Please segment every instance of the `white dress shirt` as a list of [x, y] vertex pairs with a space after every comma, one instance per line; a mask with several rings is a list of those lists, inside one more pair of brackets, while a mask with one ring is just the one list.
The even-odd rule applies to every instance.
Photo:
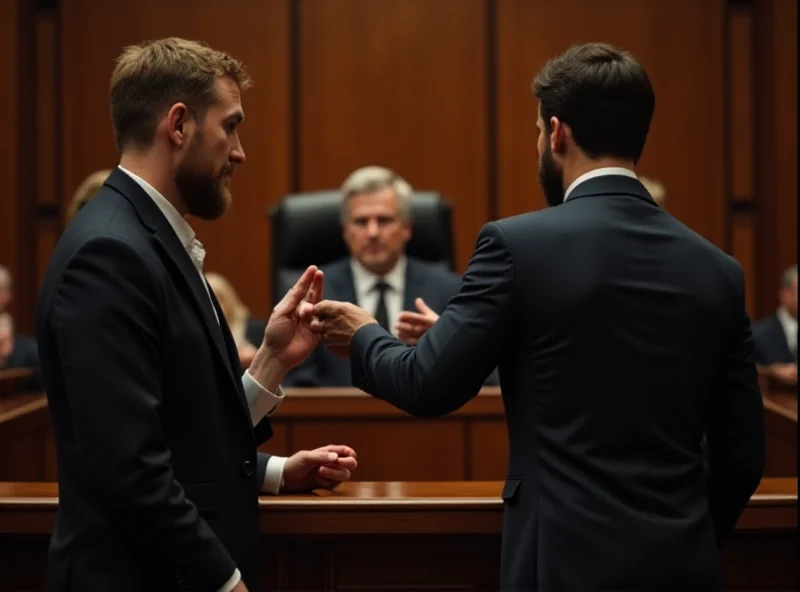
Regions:
[[396, 327], [399, 315], [402, 310], [405, 292], [405, 287], [407, 260], [403, 254], [398, 260], [393, 269], [383, 277], [376, 275], [367, 269], [355, 258], [351, 258], [350, 262], [355, 290], [356, 304], [373, 315], [375, 315], [379, 299], [379, 292], [375, 287], [378, 282], [382, 280], [389, 286], [384, 295], [390, 331], [396, 338], [397, 334]]
[[620, 167], [602, 167], [583, 174], [573, 181], [567, 189], [564, 196], [564, 202], [566, 202], [569, 196], [576, 187], [581, 183], [590, 179], [597, 177], [609, 175], [622, 175], [637, 179], [639, 179], [635, 172], [629, 169]]
[[781, 307], [777, 310], [776, 315], [780, 323], [784, 333], [790, 351], [794, 356], [797, 351], [798, 320], [792, 316], [786, 308]]
[[[209, 296], [209, 304], [219, 323], [219, 317], [211, 299], [209, 288], [202, 270], [205, 251], [202, 244], [196, 239], [194, 231], [169, 201], [146, 181], [123, 167], [118, 167], [140, 185], [145, 192], [151, 197], [172, 227], [181, 243], [187, 251]], [[280, 405], [284, 396], [283, 390], [280, 386], [277, 394], [270, 392], [255, 380], [248, 369], [241, 378], [251, 416], [252, 425], [256, 425], [264, 416], [271, 415]], [[273, 456], [269, 457], [262, 487], [262, 491], [273, 494], [278, 494], [281, 485], [286, 457]], [[231, 577], [218, 592], [231, 592], [242, 579], [238, 567]]]

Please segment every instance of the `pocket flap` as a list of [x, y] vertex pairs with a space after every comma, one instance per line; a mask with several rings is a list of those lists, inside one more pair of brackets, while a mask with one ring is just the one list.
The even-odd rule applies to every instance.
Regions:
[[513, 500], [517, 493], [522, 482], [522, 480], [517, 478], [510, 478], [506, 480], [503, 488], [501, 497], [504, 501], [508, 501]]

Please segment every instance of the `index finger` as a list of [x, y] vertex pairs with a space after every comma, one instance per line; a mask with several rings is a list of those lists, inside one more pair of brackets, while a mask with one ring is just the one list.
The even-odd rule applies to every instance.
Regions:
[[399, 314], [398, 319], [401, 322], [412, 324], [430, 324], [430, 319], [422, 314], [408, 311], [404, 311]]
[[356, 452], [351, 448], [345, 445], [328, 445], [323, 448], [327, 451], [333, 452], [340, 456], [348, 456], [352, 457], [357, 458]]
[[311, 304], [315, 304], [319, 302], [323, 299], [324, 287], [324, 275], [321, 270], [317, 270], [314, 275], [312, 281], [311, 286], [306, 294], [305, 301]]
[[292, 288], [286, 294], [275, 307], [275, 311], [280, 315], [285, 315], [295, 310], [300, 303], [306, 296], [317, 272], [317, 267], [312, 265], [308, 267]]

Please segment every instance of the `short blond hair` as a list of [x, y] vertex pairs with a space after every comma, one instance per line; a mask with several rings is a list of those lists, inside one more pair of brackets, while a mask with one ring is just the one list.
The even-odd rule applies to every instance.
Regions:
[[409, 183], [392, 170], [379, 166], [367, 166], [358, 169], [350, 174], [344, 182], [341, 188], [342, 197], [341, 220], [343, 224], [349, 219], [349, 200], [356, 195], [372, 193], [388, 188], [392, 189], [397, 197], [399, 211], [402, 219], [407, 220], [411, 217], [411, 201], [414, 191]]
[[111, 116], [117, 146], [121, 152], [130, 142], [141, 148], [150, 148], [154, 139], [157, 121], [177, 102], [184, 102], [194, 118], [202, 120], [208, 107], [219, 99], [216, 87], [216, 79], [223, 76], [231, 78], [242, 91], [250, 86], [251, 81], [242, 63], [226, 53], [216, 50], [201, 42], [172, 37], [159, 40], [149, 41], [126, 47], [117, 59], [110, 85]]
[[660, 181], [643, 176], [640, 176], [639, 179], [653, 198], [656, 203], [662, 208], [666, 206], [667, 192], [665, 186]]
[[233, 286], [225, 277], [218, 273], [214, 272], [209, 272], [205, 274], [206, 278], [221, 306], [228, 309], [231, 318], [226, 319], [230, 326], [246, 322], [250, 314], [248, 309], [244, 304]]
[[112, 170], [104, 169], [93, 172], [82, 181], [75, 193], [67, 211], [67, 221], [71, 221], [80, 209], [84, 207], [88, 201], [94, 197], [99, 191], [110, 174]]

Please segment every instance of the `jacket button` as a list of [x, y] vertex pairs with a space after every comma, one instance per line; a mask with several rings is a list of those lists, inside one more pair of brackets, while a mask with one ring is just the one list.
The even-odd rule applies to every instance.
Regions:
[[253, 476], [255, 472], [255, 467], [253, 462], [249, 460], [244, 461], [240, 468], [240, 472], [243, 477], [248, 478]]

